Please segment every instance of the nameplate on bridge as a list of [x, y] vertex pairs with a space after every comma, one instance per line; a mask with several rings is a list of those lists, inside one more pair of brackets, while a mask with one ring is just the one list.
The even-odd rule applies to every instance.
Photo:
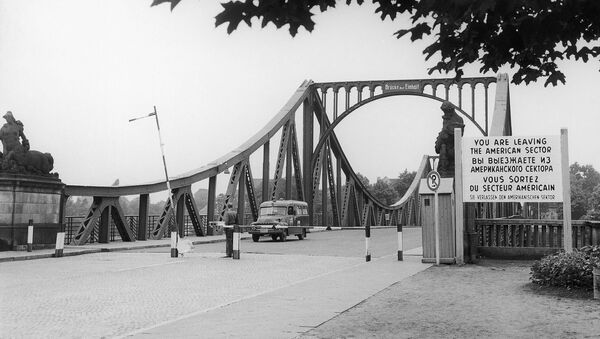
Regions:
[[462, 150], [463, 197], [464, 202], [563, 202], [563, 191], [561, 161], [561, 143], [560, 136], [504, 136], [500, 137], [463, 137]]
[[392, 81], [388, 82], [385, 82], [382, 89], [383, 93], [396, 92], [404, 92], [408, 91], [415, 92], [420, 92], [422, 91], [420, 82], [416, 81]]

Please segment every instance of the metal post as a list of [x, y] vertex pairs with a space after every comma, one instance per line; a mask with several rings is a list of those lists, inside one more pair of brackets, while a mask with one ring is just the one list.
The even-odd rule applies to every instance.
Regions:
[[370, 262], [371, 261], [370, 242], [370, 225], [367, 224], [365, 227], [365, 237], [366, 255], [366, 262]]
[[403, 241], [402, 226], [400, 223], [397, 225], [398, 241], [398, 261], [403, 261]]
[[[154, 116], [156, 122], [159, 140], [162, 158], [165, 175], [166, 182], [168, 193], [168, 199], [170, 203], [171, 208], [174, 209], [175, 205], [172, 196], [172, 191], [169, 179], [164, 148], [164, 144], [162, 140], [157, 110], [155, 105], [154, 107], [154, 111], [146, 116], [130, 119], [129, 122], [148, 117]], [[171, 253], [171, 257], [178, 257], [177, 248], [177, 239], [178, 241], [177, 232], [177, 226], [175, 232], [176, 234], [174, 247], [173, 244], [173, 238], [172, 240]]]
[[33, 219], [29, 219], [28, 229], [27, 238], [27, 252], [32, 252], [33, 238], [33, 233], [34, 229], [33, 224]]
[[171, 257], [175, 258], [178, 257], [177, 242], [177, 235], [178, 237], [177, 231], [172, 231], [171, 234]]
[[240, 237], [241, 239], [240, 226], [238, 225], [234, 225], [233, 228], [233, 242], [232, 246], [233, 252], [233, 259], [240, 259]]
[[439, 204], [438, 193], [436, 189], [434, 192], [434, 219], [435, 217], [434, 223], [435, 231], [434, 229], [435, 235], [435, 247], [436, 265], [440, 265], [440, 249], [439, 228]]

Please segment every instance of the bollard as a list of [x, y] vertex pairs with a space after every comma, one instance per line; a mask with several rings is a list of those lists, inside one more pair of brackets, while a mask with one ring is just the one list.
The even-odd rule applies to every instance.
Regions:
[[27, 236], [27, 252], [32, 252], [33, 236], [33, 219], [29, 219], [28, 231]]
[[368, 225], [366, 226], [365, 227], [365, 236], [366, 254], [366, 262], [370, 262], [371, 260], [371, 256], [369, 244], [370, 236], [370, 226]]
[[56, 241], [55, 252], [54, 256], [57, 257], [63, 257], [64, 242], [65, 236], [65, 232], [58, 232], [57, 234]]
[[233, 253], [233, 227], [230, 225], [225, 225], [224, 228], [226, 239], [225, 244], [226, 242], [226, 257], [232, 257]]
[[177, 242], [178, 238], [178, 234], [176, 231], [172, 231], [174, 232], [171, 232], [171, 257], [174, 258], [178, 257]]
[[241, 236], [240, 229], [239, 225], [234, 225], [233, 229], [232, 246], [232, 253], [233, 259], [240, 259], [240, 240]]
[[397, 225], [398, 243], [398, 261], [403, 261], [403, 242], [402, 225], [400, 224]]
[[594, 299], [599, 300], [600, 300], [600, 268], [596, 267], [594, 267], [592, 272], [593, 274], [593, 283]]

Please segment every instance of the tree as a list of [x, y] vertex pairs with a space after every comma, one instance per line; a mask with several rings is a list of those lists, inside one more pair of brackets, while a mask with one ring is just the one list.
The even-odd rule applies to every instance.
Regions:
[[400, 173], [397, 180], [394, 182], [393, 187], [398, 193], [399, 198], [403, 197], [410, 187], [410, 186], [416, 175], [416, 171], [409, 172], [405, 168], [404, 172]]
[[381, 202], [386, 204], [391, 205], [399, 200], [399, 196], [397, 191], [391, 185], [389, 180], [385, 180], [380, 178], [378, 178], [375, 184], [371, 187], [371, 191], [374, 197]]
[[356, 175], [360, 182], [368, 189], [370, 188], [370, 183], [369, 179], [365, 176], [358, 172], [357, 171]]
[[571, 207], [572, 219], [576, 220], [581, 218], [595, 209], [599, 209], [598, 204], [597, 195], [600, 195], [598, 187], [600, 186], [600, 174], [590, 165], [579, 165], [577, 162], [570, 165], [571, 197]]
[[[395, 32], [397, 39], [409, 35], [412, 41], [429, 38], [434, 41], [423, 50], [426, 60], [435, 57], [439, 61], [429, 69], [429, 74], [435, 72], [454, 73], [457, 79], [463, 75], [463, 66], [480, 63], [482, 72], [497, 72], [504, 65], [518, 68], [511, 80], [516, 84], [546, 78], [545, 87], [549, 84], [565, 83], [565, 76], [558, 68], [556, 61], [571, 58], [585, 62], [600, 55], [600, 2], [596, 0], [483, 0], [474, 1], [454, 0], [439, 1], [434, 0], [373, 0], [377, 13], [382, 20], [394, 20], [403, 15], [410, 18], [410, 26]], [[272, 22], [278, 29], [288, 25], [289, 33], [295, 37], [300, 26], [310, 32], [314, 29], [313, 10], [317, 9], [322, 13], [335, 7], [336, 0], [298, 0], [294, 1], [274, 0], [243, 0], [222, 3], [223, 9], [216, 17], [216, 26], [227, 24], [227, 33], [233, 33], [242, 21], [251, 26], [255, 18], [261, 22], [261, 28]], [[181, 0], [154, 0], [151, 6], [170, 2], [172, 11]], [[353, 0], [346, 0], [346, 4], [352, 4]], [[360, 6], [364, 0], [356, 0]]]

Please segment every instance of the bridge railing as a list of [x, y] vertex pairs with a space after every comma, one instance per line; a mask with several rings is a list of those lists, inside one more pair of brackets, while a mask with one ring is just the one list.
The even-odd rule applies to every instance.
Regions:
[[[70, 244], [73, 238], [79, 229], [84, 218], [83, 216], [67, 216], [65, 219], [65, 245]], [[126, 215], [125, 222], [128, 226], [137, 240], [137, 232], [140, 218], [136, 215]], [[194, 236], [195, 233], [192, 221], [188, 215], [184, 215], [184, 236]], [[153, 228], [158, 222], [159, 215], [148, 215], [147, 224], [146, 238], [149, 239]], [[110, 233], [110, 241], [121, 241], [121, 239], [114, 221], [111, 220]], [[93, 229], [89, 238], [88, 243], [93, 243], [98, 242], [98, 221]], [[199, 218], [204, 234], [206, 234], [208, 221], [206, 214], [201, 214]], [[175, 229], [175, 219], [173, 216], [169, 222], [169, 226], [164, 233], [163, 237], [170, 237], [170, 232], [167, 230]], [[245, 213], [242, 224], [247, 225], [254, 221], [251, 213]], [[314, 226], [321, 226], [321, 214], [316, 212]], [[331, 225], [333, 216], [329, 214], [329, 225]]]
[[[564, 243], [563, 226], [563, 220], [514, 219], [476, 219], [475, 224], [477, 235], [477, 250], [482, 256], [494, 257], [533, 258], [556, 252], [563, 248]], [[573, 248], [579, 248], [589, 245], [600, 245], [600, 221], [592, 221], [574, 220], [572, 224]]]
[[[84, 217], [74, 216], [67, 216], [65, 219], [65, 244], [70, 244], [80, 227]], [[128, 226], [137, 240], [137, 233], [139, 222], [139, 217], [136, 215], [125, 216], [125, 222]], [[184, 215], [184, 236], [191, 236], [195, 235], [195, 232], [192, 221], [189, 215]], [[158, 222], [159, 215], [148, 215], [147, 224], [146, 238], [149, 239], [153, 228]], [[113, 220], [111, 220], [110, 231], [110, 241], [122, 241], [116, 226]], [[98, 242], [98, 222], [93, 227], [91, 234], [87, 243], [93, 243]], [[169, 227], [165, 229], [164, 237], [170, 237], [169, 229], [175, 229], [175, 219], [174, 217], [169, 220]], [[207, 219], [207, 215], [199, 215], [200, 224], [206, 235]]]

